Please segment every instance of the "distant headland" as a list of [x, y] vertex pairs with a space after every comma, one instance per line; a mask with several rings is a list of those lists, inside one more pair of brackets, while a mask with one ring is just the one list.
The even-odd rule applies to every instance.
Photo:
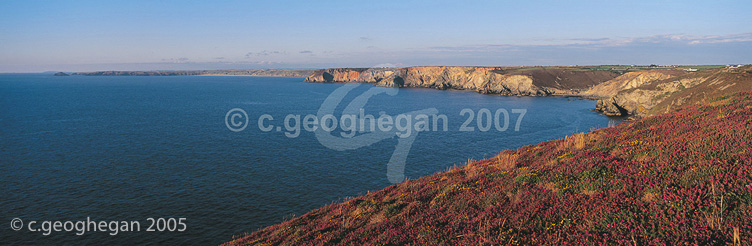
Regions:
[[108, 71], [86, 72], [82, 72], [70, 73], [73, 75], [96, 76], [248, 76], [271, 77], [303, 77], [307, 76], [313, 72], [313, 69], [252, 69], [250, 70], [187, 70], [165, 71]]

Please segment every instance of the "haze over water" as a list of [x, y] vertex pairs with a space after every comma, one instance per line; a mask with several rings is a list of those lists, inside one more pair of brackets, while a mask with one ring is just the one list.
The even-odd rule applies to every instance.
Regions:
[[[186, 232], [122, 232], [113, 237], [101, 232], [90, 232], [78, 237], [72, 232], [55, 232], [43, 237], [40, 232], [14, 231], [5, 226], [0, 229], [0, 241], [45, 244], [118, 242], [123, 243], [217, 244], [231, 240], [233, 236], [280, 222], [294, 214], [299, 215], [327, 204], [388, 186], [386, 167], [398, 141], [396, 137], [357, 150], [337, 151], [323, 146], [312, 133], [303, 131], [297, 138], [288, 138], [283, 132], [258, 130], [257, 119], [262, 114], [271, 114], [277, 126], [287, 114], [315, 114], [326, 97], [344, 84], [320, 84], [302, 83], [302, 78], [233, 77], [55, 77], [48, 74], [0, 74], [0, 179], [3, 184], [0, 202], [3, 223], [19, 218], [28, 221], [60, 220], [141, 221], [142, 230], [148, 225], [146, 218], [186, 217]], [[393, 115], [432, 107], [448, 117], [448, 131], [420, 132], [407, 157], [405, 175], [412, 179], [442, 171], [471, 159], [489, 158], [501, 151], [607, 126], [610, 119], [593, 111], [594, 101], [554, 97], [507, 97], [464, 91], [444, 91], [429, 89], [399, 89], [397, 95], [377, 95], [370, 99], [363, 111], [377, 116], [382, 112]], [[458, 130], [468, 117], [459, 114], [466, 107], [477, 113], [482, 109], [527, 109], [517, 132], [512, 125], [507, 131], [462, 132]], [[225, 124], [225, 115], [231, 108], [241, 108], [249, 114], [249, 126], [241, 132], [230, 131]], [[372, 86], [362, 84], [342, 101], [348, 102]], [[510, 122], [514, 125], [517, 115], [511, 114]], [[476, 119], [469, 125], [478, 127]]]

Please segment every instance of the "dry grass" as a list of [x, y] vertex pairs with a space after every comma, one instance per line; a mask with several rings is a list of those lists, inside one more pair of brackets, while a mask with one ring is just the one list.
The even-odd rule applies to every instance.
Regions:
[[574, 149], [576, 150], [583, 149], [586, 145], [588, 141], [587, 136], [583, 133], [577, 133], [566, 137], [562, 140], [560, 141], [556, 147], [556, 152], [564, 150], [570, 150]]
[[575, 149], [583, 149], [585, 146], [587, 140], [586, 139], [585, 134], [581, 133], [579, 134], [573, 134], [570, 138], [573, 143]]
[[597, 190], [585, 189], [584, 191], [583, 189], [581, 193], [585, 195], [592, 196], [598, 193], [598, 191]]
[[523, 200], [522, 199], [523, 192], [519, 190], [516, 192], [507, 192], [505, 193], [512, 204], [516, 204]]
[[512, 169], [516, 167], [516, 162], [519, 156], [518, 154], [514, 154], [502, 152], [494, 158], [494, 163], [491, 165], [501, 170], [508, 170]]
[[369, 224], [378, 224], [382, 223], [386, 220], [385, 216], [380, 213], [379, 213], [377, 214], [376, 214], [369, 219]]
[[[703, 213], [705, 216], [709, 228], [717, 230], [721, 230], [723, 222], [724, 199], [724, 195], [720, 195], [719, 205], [713, 204], [713, 207], [708, 211]], [[713, 199], [718, 199], [714, 182], [711, 187], [711, 194]]]
[[553, 159], [546, 160], [545, 166], [547, 167], [551, 167], [558, 166], [559, 164], [559, 159], [557, 158], [551, 158]]
[[556, 188], [557, 184], [553, 182], [544, 182], [540, 183], [540, 186], [545, 189], [548, 190], [552, 191], [553, 193], [557, 193], [560, 189]]
[[484, 172], [486, 165], [477, 162], [471, 159], [469, 159], [467, 163], [463, 168], [465, 176], [468, 178], [473, 178]]
[[642, 201], [647, 202], [654, 203], [652, 202], [657, 202], [659, 199], [659, 197], [657, 193], [651, 192], [646, 192], [641, 198]]

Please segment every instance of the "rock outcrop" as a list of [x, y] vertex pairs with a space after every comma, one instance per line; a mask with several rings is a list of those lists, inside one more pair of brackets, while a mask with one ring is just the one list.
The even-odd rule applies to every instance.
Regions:
[[651, 70], [630, 72], [608, 81], [592, 87], [584, 92], [582, 95], [600, 99], [596, 102], [596, 110], [601, 112], [609, 116], [625, 116], [643, 112], [648, 108], [656, 95], [639, 90], [634, 93], [627, 96], [623, 95], [617, 95], [618, 93], [636, 88], [653, 81], [669, 79], [676, 76], [686, 74], [684, 70]]
[[508, 95], [541, 96], [554, 93], [543, 88], [540, 88], [533, 85], [533, 79], [528, 76], [520, 75], [504, 75], [494, 72], [495, 68], [481, 67], [412, 67], [404, 70], [400, 75], [403, 80], [401, 87], [417, 87], [443, 89], [473, 90], [482, 93]]
[[305, 82], [329, 83], [336, 82], [354, 82], [377, 83], [386, 78], [392, 77], [399, 73], [399, 69], [393, 68], [334, 68], [330, 69], [324, 69], [316, 70], [306, 77]]
[[372, 83], [377, 86], [394, 87], [413, 87], [443, 89], [474, 90], [481, 93], [507, 95], [525, 96], [574, 95], [591, 86], [604, 82], [617, 76], [616, 74], [606, 71], [576, 71], [558, 68], [532, 67], [528, 68], [512, 67], [469, 67], [447, 66], [423, 66], [425, 67], [389, 68], [338, 68], [318, 70], [314, 72], [306, 78], [304, 82], [316, 82], [320, 83], [337, 82], [357, 82]]
[[682, 70], [666, 69], [660, 70], [652, 70], [629, 72], [606, 82], [594, 86], [583, 92], [583, 94], [588, 96], [606, 98], [615, 96], [618, 92], [638, 87], [646, 83], [653, 81], [666, 79], [680, 75], [688, 73]]

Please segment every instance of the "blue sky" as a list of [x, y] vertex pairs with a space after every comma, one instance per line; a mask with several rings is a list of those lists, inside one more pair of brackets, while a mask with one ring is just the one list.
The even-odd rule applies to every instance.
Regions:
[[70, 1], [0, 1], [0, 72], [184, 69], [305, 68], [437, 65], [583, 65], [606, 64], [712, 64], [752, 63], [752, 3], [747, 1], [392, 1]]

